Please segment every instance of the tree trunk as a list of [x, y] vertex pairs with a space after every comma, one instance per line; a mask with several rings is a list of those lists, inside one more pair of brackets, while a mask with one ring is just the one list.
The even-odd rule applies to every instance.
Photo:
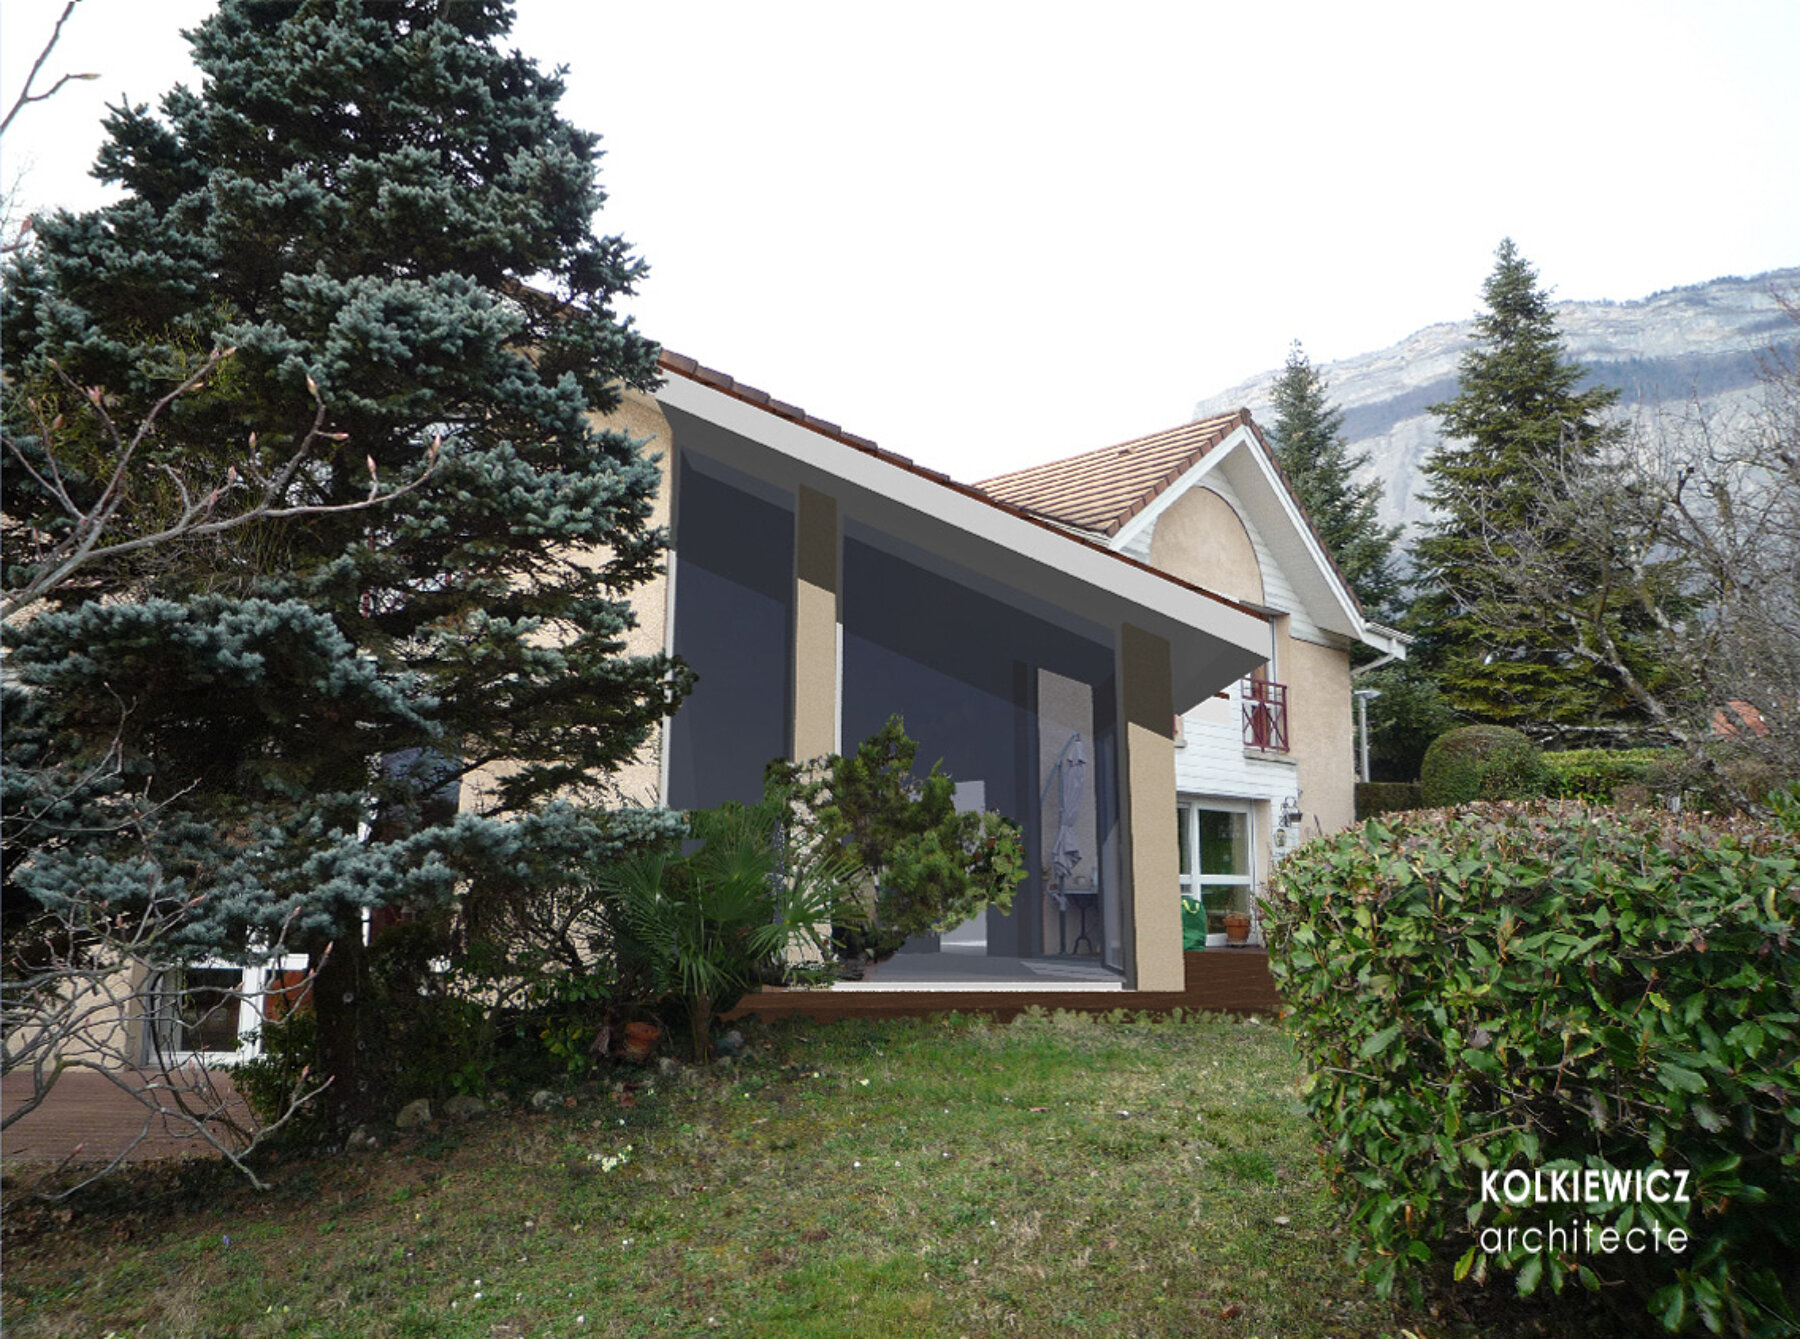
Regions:
[[703, 1063], [708, 1059], [710, 1026], [712, 1014], [712, 1004], [709, 995], [689, 996], [691, 1057], [695, 1063]]
[[321, 1097], [335, 1125], [344, 1129], [379, 1117], [380, 1088], [365, 1055], [377, 1005], [371, 993], [367, 951], [358, 928], [311, 955], [317, 974], [312, 990], [317, 1021], [319, 1078], [329, 1078], [330, 1084]]

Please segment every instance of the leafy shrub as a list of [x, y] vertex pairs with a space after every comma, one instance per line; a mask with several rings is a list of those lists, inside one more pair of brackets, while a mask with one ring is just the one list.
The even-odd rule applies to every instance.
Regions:
[[1421, 798], [1426, 807], [1450, 806], [1477, 800], [1519, 800], [1541, 796], [1551, 787], [1537, 748], [1522, 732], [1499, 726], [1470, 726], [1450, 731], [1434, 740], [1425, 753], [1420, 772]]
[[1384, 813], [1417, 809], [1423, 807], [1422, 788], [1418, 782], [1357, 782], [1355, 786], [1355, 814], [1358, 821]]
[[[1694, 1323], [1743, 1335], [1792, 1334], [1800, 1278], [1800, 836], [1747, 822], [1554, 805], [1497, 805], [1416, 813], [1312, 842], [1280, 865], [1265, 916], [1272, 970], [1310, 1068], [1305, 1100], [1322, 1129], [1375, 1285], [1384, 1292], [1420, 1262], [1455, 1253], [1457, 1278], [1513, 1270], [1518, 1291], [1622, 1283], [1672, 1330]], [[1691, 1203], [1617, 1202], [1519, 1206], [1484, 1201], [1481, 1174], [1599, 1168], [1646, 1170], [1659, 1166], [1692, 1170]], [[1505, 1230], [1579, 1219], [1602, 1228], [1689, 1232], [1685, 1253], [1598, 1254], [1505, 1237]]]
[[[231, 1072], [232, 1087], [242, 1096], [259, 1122], [268, 1125], [287, 1113], [295, 1094], [313, 1085], [309, 1082], [317, 1046], [317, 1022], [311, 1007], [292, 1010], [279, 1019], [266, 1020], [260, 1027], [260, 1054], [235, 1065]], [[315, 1142], [329, 1130], [326, 1105], [315, 1100], [305, 1103], [290, 1115], [277, 1143], [300, 1145]]]
[[822, 952], [832, 921], [847, 915], [845, 887], [853, 868], [839, 853], [816, 859], [781, 843], [783, 803], [773, 798], [754, 808], [731, 803], [689, 815], [690, 833], [698, 848], [684, 852], [682, 842], [642, 853], [602, 871], [598, 886], [616, 900], [618, 929], [615, 945], [622, 996], [652, 1002], [678, 1002], [689, 1023], [692, 1058], [705, 1060], [713, 1016], [729, 1010], [761, 979], [765, 968], [794, 948]]
[[771, 784], [786, 793], [791, 822], [802, 846], [839, 848], [861, 869], [874, 887], [872, 914], [864, 923], [839, 927], [838, 944], [845, 952], [882, 959], [897, 951], [909, 936], [951, 929], [991, 905], [1005, 912], [1027, 871], [1018, 825], [996, 812], [956, 812], [953, 779], [934, 765], [922, 780], [914, 776], [917, 744], [905, 735], [901, 718], [893, 717], [850, 756], [834, 755], [799, 766], [778, 761], [770, 765]]
[[1657, 795], [1678, 791], [1683, 760], [1680, 750], [1645, 748], [1626, 750], [1585, 749], [1542, 753], [1541, 762], [1552, 779], [1553, 792], [1562, 798], [1603, 804], [1615, 802], [1618, 788], [1635, 785]]

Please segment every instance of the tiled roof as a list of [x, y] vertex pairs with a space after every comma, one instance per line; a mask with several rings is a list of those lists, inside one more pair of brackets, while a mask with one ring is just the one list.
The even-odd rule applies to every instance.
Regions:
[[[744, 384], [727, 375], [665, 348], [658, 359], [661, 368], [760, 408], [865, 453], [881, 459], [1032, 524], [1053, 531], [1130, 566], [1151, 573], [1158, 578], [1259, 618], [1266, 616], [1262, 611], [1180, 578], [1110, 548], [1095, 539], [1067, 529], [1030, 508], [988, 491], [986, 487], [960, 483], [943, 473], [918, 465], [907, 457], [881, 448], [871, 440], [849, 433], [836, 424], [811, 415], [804, 410], [771, 397], [767, 392]], [[1248, 413], [1242, 413], [1242, 421], [1249, 422]]]
[[1110, 537], [1236, 429], [1252, 425], [1249, 413], [1241, 408], [1231, 413], [1190, 423], [1118, 445], [1002, 475], [979, 483], [977, 487], [996, 499], [1059, 522]]

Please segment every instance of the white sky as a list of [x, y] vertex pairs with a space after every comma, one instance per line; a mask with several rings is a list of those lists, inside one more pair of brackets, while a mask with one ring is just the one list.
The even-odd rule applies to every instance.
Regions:
[[[1792, 0], [1513, 0], [1506, 4], [1212, 1], [1096, 5], [748, 3], [631, 4], [521, 0], [515, 43], [542, 62], [569, 65], [566, 117], [605, 136], [603, 232], [626, 235], [653, 269], [631, 312], [663, 344], [965, 480], [1129, 438], [1186, 420], [1195, 401], [1280, 362], [1294, 337], [1321, 363], [1382, 347], [1434, 322], [1471, 315], [1498, 239], [1510, 234], [1561, 299], [1636, 298], [1661, 289], [1800, 263], [1800, 4]], [[22, 114], [7, 136], [1, 170], [28, 206], [92, 207], [106, 197], [87, 176], [106, 102], [151, 101], [193, 73], [180, 33], [212, 8], [208, 0], [82, 0], [47, 71], [101, 74]], [[0, 12], [0, 91], [9, 105], [63, 0], [7, 0]]]

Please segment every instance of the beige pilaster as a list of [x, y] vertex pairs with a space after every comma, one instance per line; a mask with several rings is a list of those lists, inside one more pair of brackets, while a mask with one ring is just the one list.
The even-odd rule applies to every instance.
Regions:
[[796, 587], [794, 613], [794, 660], [791, 755], [796, 762], [832, 753], [836, 746], [838, 671], [839, 526], [837, 502], [832, 496], [801, 485], [796, 497]]
[[1168, 641], [1130, 624], [1122, 624], [1119, 645], [1119, 678], [1124, 729], [1122, 734], [1128, 876], [1121, 910], [1131, 931], [1127, 937], [1126, 988], [1145, 991], [1181, 990], [1185, 985], [1180, 925], [1171, 659]]

